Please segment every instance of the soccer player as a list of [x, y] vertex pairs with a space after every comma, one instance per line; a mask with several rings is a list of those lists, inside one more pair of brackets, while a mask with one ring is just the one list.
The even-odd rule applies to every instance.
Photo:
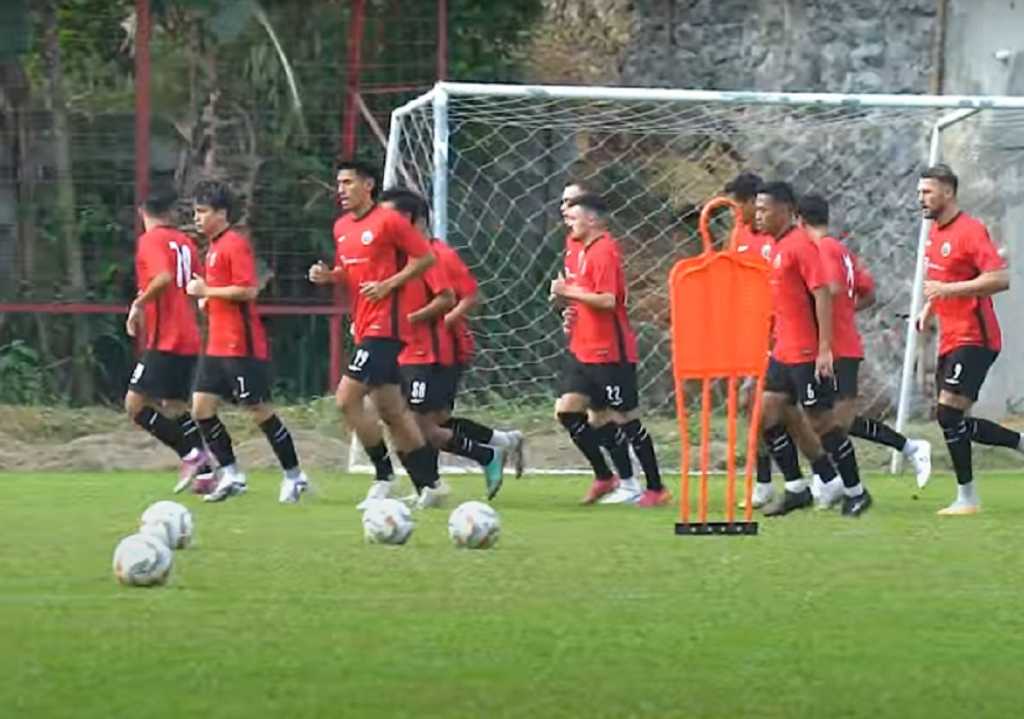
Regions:
[[836, 385], [835, 417], [840, 426], [851, 435], [893, 448], [901, 452], [913, 465], [918, 486], [922, 487], [927, 483], [931, 470], [931, 445], [925, 440], [911, 440], [882, 422], [857, 416], [856, 407], [859, 368], [864, 356], [862, 339], [856, 324], [855, 313], [875, 302], [874, 280], [855, 255], [843, 243], [828, 234], [829, 208], [827, 200], [820, 195], [810, 194], [801, 197], [797, 207], [801, 225], [818, 247], [830, 281], [832, 296], [833, 340], [832, 344]]
[[179, 479], [174, 488], [175, 494], [186, 489], [197, 475], [210, 472], [208, 455], [199, 430], [189, 413], [188, 401], [197, 357], [200, 349], [200, 335], [193, 302], [186, 295], [186, 286], [192, 276], [200, 273], [199, 254], [191, 238], [176, 228], [172, 215], [177, 196], [171, 188], [156, 188], [150, 192], [139, 211], [145, 231], [138, 239], [135, 261], [138, 294], [130, 308], [126, 323], [127, 334], [132, 337], [144, 331], [144, 353], [134, 368], [124, 400], [125, 410], [136, 424], [177, 453], [181, 460]]
[[[763, 409], [763, 437], [786, 480], [783, 499], [764, 511], [767, 516], [780, 515], [812, 505], [812, 496], [807, 480], [803, 478], [793, 440], [794, 434], [813, 470], [822, 479], [824, 502], [829, 505], [840, 491], [835, 469], [842, 477], [842, 514], [856, 518], [869, 508], [872, 500], [861, 482], [853, 445], [836, 420], [833, 408], [835, 390], [832, 348], [832, 306], [828, 280], [818, 249], [804, 230], [798, 226], [795, 214], [796, 202], [792, 188], [785, 182], [769, 182], [759, 188], [756, 200], [756, 221], [758, 228], [772, 235], [776, 241], [771, 256], [771, 281], [773, 300], [774, 342], [765, 381]], [[808, 421], [813, 432], [802, 431], [799, 424]]]
[[621, 425], [614, 419], [608, 423], [614, 433], [621, 432], [634, 448], [645, 474], [647, 489], [635, 504], [644, 507], [660, 506], [671, 501], [671, 495], [663, 485], [652, 440], [639, 418], [636, 373], [636, 339], [629, 322], [625, 306], [627, 291], [620, 253], [607, 228], [608, 207], [600, 197], [591, 193], [572, 198], [567, 212], [572, 234], [581, 243], [578, 274], [571, 281], [561, 276], [551, 282], [551, 296], [557, 301], [569, 301], [574, 310], [576, 318], [569, 334], [569, 356], [561, 394], [556, 405], [557, 417], [593, 468], [596, 477], [581, 502], [591, 504], [614, 491], [619, 484], [601, 454], [600, 430], [588, 422], [587, 409], [610, 410], [623, 420]]
[[[755, 173], [745, 172], [739, 174], [725, 186], [724, 191], [740, 208], [740, 222], [734, 230], [735, 236], [734, 251], [746, 256], [759, 259], [768, 265], [775, 239], [769, 234], [761, 232], [755, 226], [755, 208], [757, 192], [763, 183], [763, 179]], [[756, 483], [751, 505], [755, 508], [761, 508], [774, 496], [771, 484], [771, 457], [764, 443], [759, 442], [756, 459]], [[752, 406], [756, 384], [748, 380], [745, 384], [745, 400], [748, 406]], [[745, 502], [745, 498], [739, 501]]]
[[[411, 330], [408, 340], [399, 356], [399, 365], [406, 399], [426, 439], [432, 447], [472, 459], [480, 464], [484, 471], [488, 499], [494, 499], [502, 485], [506, 450], [500, 445], [493, 446], [456, 432], [449, 424], [454, 407], [459, 377], [457, 338], [446, 322], [447, 312], [456, 308], [457, 300], [449, 270], [468, 270], [450, 247], [435, 239], [431, 239], [431, 248], [438, 260], [421, 278], [415, 279], [408, 284], [408, 307], [415, 308], [408, 316]], [[380, 205], [398, 211], [423, 233], [429, 237], [429, 206], [421, 196], [408, 190], [395, 189], [383, 192], [379, 199]], [[496, 441], [495, 430], [484, 428], [490, 431], [489, 441]], [[505, 433], [498, 433], [497, 441], [504, 441]], [[475, 279], [472, 290], [475, 295]]]
[[[346, 372], [337, 389], [336, 400], [348, 427], [355, 432], [375, 467], [376, 477], [367, 495], [367, 501], [389, 497], [394, 473], [378, 417], [388, 426], [399, 455], [418, 494], [420, 508], [440, 506], [444, 495], [438, 484], [436, 451], [428, 445], [402, 394], [398, 357], [411, 332], [408, 316], [420, 307], [409, 307], [405, 285], [431, 267], [436, 260], [425, 237], [402, 214], [376, 204], [376, 175], [370, 166], [357, 161], [343, 161], [337, 167], [337, 196], [344, 214], [333, 224], [336, 252], [333, 270], [321, 262], [310, 267], [309, 280], [315, 284], [342, 283], [352, 304], [353, 332], [356, 344]], [[368, 411], [363, 401], [368, 397], [376, 412]]]
[[271, 406], [271, 372], [267, 339], [256, 308], [256, 298], [259, 292], [253, 252], [249, 240], [232, 226], [237, 219], [234, 198], [226, 183], [209, 180], [199, 182], [195, 188], [194, 217], [197, 228], [208, 240], [205, 279], [197, 274], [187, 284], [187, 293], [205, 302], [208, 319], [206, 349], [199, 361], [193, 392], [193, 412], [204, 439], [220, 466], [220, 478], [214, 490], [203, 499], [215, 503], [247, 491], [246, 477], [237, 464], [230, 435], [217, 415], [218, 405], [224, 399], [237, 403], [247, 410], [267, 438], [283, 470], [278, 501], [285, 504], [296, 503], [308, 488], [308, 479], [301, 469], [291, 435]]
[[925, 305], [915, 321], [920, 332], [934, 314], [938, 319], [940, 328], [937, 379], [939, 390], [936, 418], [943, 431], [956, 476], [958, 488], [956, 501], [937, 513], [941, 515], [969, 515], [980, 511], [980, 502], [974, 481], [972, 465], [972, 442], [1005, 447], [1024, 452], [1020, 434], [989, 420], [965, 416], [977, 399], [988, 371], [1001, 350], [1001, 333], [991, 297], [1009, 288], [1009, 274], [983, 223], [959, 209], [957, 198], [958, 178], [949, 166], [941, 164], [927, 168], [922, 174], [918, 184], [918, 196], [924, 217], [932, 220], [926, 252], [927, 277], [924, 286]]

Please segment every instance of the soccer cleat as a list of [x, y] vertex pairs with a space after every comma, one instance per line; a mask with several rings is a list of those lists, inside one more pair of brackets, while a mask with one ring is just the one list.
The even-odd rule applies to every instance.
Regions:
[[841, 511], [842, 515], [855, 518], [860, 516], [872, 506], [873, 502], [872, 497], [866, 489], [859, 495], [854, 497], [844, 496]]
[[231, 475], [223, 473], [216, 487], [208, 494], [203, 497], [205, 502], [221, 502], [231, 497], [243, 494], [247, 491], [246, 476], [242, 473], [238, 472]]
[[309, 488], [308, 480], [304, 472], [300, 472], [299, 476], [293, 479], [286, 477], [282, 479], [279, 495], [279, 503], [286, 504], [294, 504], [298, 503], [301, 497]]
[[842, 481], [834, 479], [826, 485], [816, 474], [812, 481], [812, 487], [817, 484], [818, 492], [816, 496], [813, 487], [811, 495], [815, 495], [815, 508], [821, 510], [829, 510], [841, 505], [844, 497]]
[[938, 511], [936, 515], [945, 516], [964, 516], [978, 514], [981, 508], [980, 504], [972, 502], [964, 502], [958, 499], [950, 505]]
[[799, 492], [785, 491], [781, 499], [773, 504], [765, 508], [763, 514], [766, 516], [781, 516], [798, 509], [802, 509], [811, 506], [813, 502], [813, 498], [809, 488], [806, 488]]
[[508, 433], [514, 438], [514, 443], [510, 449], [510, 452], [516, 479], [521, 478], [525, 469], [525, 451], [526, 439], [523, 433], [517, 430], [514, 430]]
[[925, 440], [908, 440], [908, 444], [914, 447], [913, 454], [910, 455], [909, 460], [913, 466], [915, 473], [918, 488], [923, 489], [929, 481], [931, 473], [931, 443]]
[[643, 491], [635, 479], [629, 480], [620, 480], [619, 486], [612, 492], [601, 497], [598, 501], [599, 504], [634, 504], [638, 502], [643, 495]]
[[499, 447], [493, 447], [493, 459], [483, 467], [488, 500], [492, 500], [498, 493], [502, 487], [504, 476], [504, 465], [507, 456], [504, 449]]
[[[356, 509], [360, 511], [364, 511], [374, 502], [379, 500], [389, 498], [392, 486], [392, 481], [377, 480], [372, 482], [363, 501], [356, 505]], [[413, 495], [413, 499], [417, 499], [416, 495]]]
[[209, 472], [201, 473], [196, 476], [191, 485], [193, 493], [199, 495], [208, 495], [217, 487], [217, 474], [214, 470]]
[[672, 500], [672, 496], [666, 487], [659, 490], [645, 490], [640, 498], [636, 503], [636, 506], [646, 508], [668, 505]]
[[449, 493], [449, 489], [444, 483], [439, 481], [435, 487], [424, 487], [420, 493], [415, 507], [419, 509], [434, 508], [438, 508], [442, 506]]
[[[756, 482], [753, 487], [751, 503], [754, 509], [761, 509], [770, 503], [775, 498], [774, 486], [769, 483]], [[746, 502], [745, 497], [740, 497], [736, 503], [741, 510], [746, 508]]]
[[587, 492], [580, 502], [581, 504], [588, 505], [592, 504], [605, 495], [609, 494], [615, 490], [619, 484], [619, 479], [614, 475], [607, 479], [595, 479], [587, 490]]
[[212, 459], [207, 451], [202, 448], [198, 448], [191, 451], [181, 462], [179, 473], [179, 479], [174, 488], [173, 493], [178, 494], [187, 489], [191, 486], [193, 481], [203, 468], [210, 463]]

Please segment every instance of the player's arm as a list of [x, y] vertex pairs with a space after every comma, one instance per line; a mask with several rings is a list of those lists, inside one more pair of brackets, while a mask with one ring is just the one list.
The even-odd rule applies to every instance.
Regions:
[[387, 228], [395, 246], [409, 257], [406, 263], [400, 270], [390, 277], [380, 281], [363, 282], [360, 288], [360, 293], [372, 301], [379, 301], [414, 278], [420, 276], [436, 263], [436, 258], [432, 251], [426, 238], [409, 222], [402, 220], [393, 220], [388, 223]]
[[248, 242], [234, 245], [229, 253], [219, 255], [218, 259], [230, 261], [231, 285], [212, 287], [208, 286], [204, 278], [197, 274], [189, 281], [186, 290], [189, 295], [201, 298], [213, 298], [242, 303], [255, 300], [259, 293], [259, 288], [254, 256]]
[[552, 283], [551, 292], [553, 296], [575, 301], [599, 311], [614, 311], [616, 304], [616, 271], [618, 267], [618, 257], [607, 253], [601, 253], [588, 260], [588, 266], [584, 274], [586, 287], [576, 283], [568, 284], [561, 275]]
[[457, 254], [453, 250], [450, 254], [451, 258], [450, 276], [453, 286], [456, 291], [457, 303], [446, 315], [444, 320], [446, 324], [450, 326], [465, 318], [480, 303], [479, 286], [473, 274]]
[[197, 276], [188, 283], [188, 295], [204, 298], [217, 298], [241, 303], [255, 300], [259, 294], [259, 290], [257, 286], [235, 285], [216, 287], [209, 287], [202, 278]]
[[614, 311], [616, 303], [616, 296], [612, 293], [588, 292], [575, 285], [566, 285], [563, 278], [552, 282], [552, 293], [556, 296], [564, 299], [577, 301], [594, 309], [602, 311]]
[[951, 282], [944, 282], [932, 280], [924, 282], [924, 294], [927, 299], [963, 297], [986, 297], [1008, 290], [1010, 285], [1009, 271], [1004, 268], [983, 272], [971, 280]]
[[932, 315], [932, 304], [931, 300], [926, 300], [921, 310], [915, 320], [915, 326], [918, 332], [924, 332], [927, 327]]
[[308, 274], [309, 281], [315, 284], [336, 284], [344, 282], [346, 274], [343, 266], [338, 265], [332, 268], [328, 267], [324, 261], [319, 261], [310, 267]]
[[409, 313], [406, 318], [412, 323], [431, 321], [441, 316], [455, 305], [456, 300], [454, 291], [442, 263], [437, 263], [430, 267], [425, 273], [422, 279], [432, 296], [427, 304]]
[[816, 371], [819, 376], [832, 376], [833, 368], [831, 344], [832, 344], [832, 304], [833, 300], [829, 285], [825, 284], [812, 290], [815, 304], [815, 312], [818, 329], [818, 354], [816, 360]]
[[855, 297], [855, 310], [859, 311], [875, 304], [877, 300], [874, 279], [868, 269], [861, 264], [859, 260], [854, 259], [855, 267], [855, 275], [854, 289]]

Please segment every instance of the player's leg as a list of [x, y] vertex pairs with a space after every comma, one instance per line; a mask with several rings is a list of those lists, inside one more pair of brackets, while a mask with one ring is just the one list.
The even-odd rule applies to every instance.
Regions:
[[629, 445], [622, 427], [626, 416], [609, 408], [602, 408], [597, 410], [591, 409], [588, 413], [588, 423], [593, 427], [601, 446], [606, 450], [614, 466], [619, 482], [616, 490], [601, 498], [600, 504], [608, 504], [634, 503], [643, 495], [638, 481], [634, 476], [632, 461], [629, 450]]
[[309, 489], [309, 480], [301, 468], [292, 437], [288, 429], [275, 412], [271, 402], [271, 369], [268, 361], [251, 358], [239, 358], [234, 360], [235, 398], [239, 405], [244, 408], [263, 433], [271, 447], [281, 467], [283, 475], [279, 491], [279, 502], [283, 504], [293, 504], [298, 502], [303, 494]]
[[937, 383], [940, 388], [936, 418], [942, 429], [957, 479], [958, 488], [956, 501], [938, 513], [946, 515], [962, 515], [976, 513], [980, 508], [980, 500], [974, 483], [972, 460], [972, 441], [1020, 450], [1021, 435], [992, 421], [966, 417], [967, 413], [977, 399], [988, 371], [996, 357], [996, 353], [980, 347], [960, 347], [940, 358], [937, 370]]
[[582, 500], [582, 504], [592, 504], [601, 497], [614, 491], [619, 482], [608, 465], [601, 450], [600, 438], [588, 419], [588, 412], [592, 407], [596, 410], [604, 407], [604, 394], [597, 378], [591, 377], [593, 366], [587, 366], [570, 356], [566, 358], [561, 381], [561, 393], [556, 403], [555, 410], [556, 417], [568, 433], [573, 442], [590, 464], [594, 473], [594, 480]]
[[641, 414], [638, 408], [633, 408], [618, 417], [623, 432], [639, 462], [645, 478], [645, 490], [637, 502], [637, 506], [645, 508], [665, 505], [671, 502], [672, 498], [671, 494], [662, 481], [659, 464], [652, 437], [641, 419]]
[[[794, 378], [799, 384], [801, 393], [800, 403], [806, 413], [811, 427], [820, 438], [821, 445], [838, 472], [843, 486], [842, 515], [857, 518], [871, 507], [873, 501], [861, 480], [854, 447], [844, 428], [837, 420], [834, 408], [839, 390], [836, 377], [819, 381], [816, 376], [813, 363], [793, 365]], [[834, 495], [831, 486], [835, 483], [822, 476], [825, 485], [822, 491], [824, 497]], [[848, 394], [856, 389], [844, 382], [844, 391]]]
[[[422, 507], [438, 506], [443, 500], [443, 494], [439, 486], [436, 450], [426, 443], [413, 415], [406, 403], [399, 382], [372, 385], [369, 396], [381, 419], [388, 426], [398, 454], [420, 498], [418, 505]], [[399, 379], [397, 362], [395, 368], [395, 380]]]
[[781, 515], [810, 505], [812, 501], [808, 482], [802, 474], [797, 453], [797, 447], [786, 425], [787, 409], [795, 405], [797, 393], [791, 382], [785, 366], [773, 358], [769, 362], [765, 380], [762, 404], [761, 430], [762, 438], [773, 460], [783, 474], [785, 489], [781, 500], [774, 502], [774, 491], [771, 484], [756, 484], [752, 504], [755, 508], [764, 506], [767, 517]]
[[[173, 489], [176, 494], [183, 491], [201, 478], [208, 484], [213, 478], [213, 456], [207, 451], [198, 425], [191, 416], [189, 403], [182, 399], [163, 399], [160, 403], [162, 413], [176, 422], [182, 432], [183, 444], [186, 454], [182, 456], [178, 482]], [[187, 398], [193, 381], [190, 374], [183, 393]]]

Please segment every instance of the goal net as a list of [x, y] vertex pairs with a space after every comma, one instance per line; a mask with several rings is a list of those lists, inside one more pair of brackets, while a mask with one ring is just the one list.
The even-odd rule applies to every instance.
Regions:
[[[1024, 112], [973, 109], [966, 99], [883, 96], [794, 95], [568, 87], [444, 84], [392, 113], [385, 185], [407, 185], [433, 201], [435, 232], [459, 251], [480, 281], [483, 302], [473, 320], [479, 351], [459, 398], [459, 412], [498, 426], [523, 424], [532, 438], [531, 466], [541, 470], [579, 469], [581, 460], [551, 417], [565, 345], [560, 318], [548, 303], [549, 281], [560, 271], [566, 231], [559, 213], [560, 192], [572, 178], [598, 187], [611, 206], [611, 230], [621, 243], [629, 288], [629, 312], [638, 337], [641, 404], [659, 441], [663, 465], [678, 465], [670, 350], [667, 275], [674, 262], [701, 251], [696, 222], [701, 206], [741, 170], [790, 182], [798, 193], [817, 192], [831, 200], [832, 228], [865, 262], [877, 280], [878, 304], [858, 316], [867, 358], [860, 375], [863, 412], [894, 421], [903, 388], [903, 419], [925, 412], [932, 389], [927, 350], [908, 349], [908, 315], [912, 306], [921, 224], [916, 195], [917, 176], [928, 161], [945, 157], [963, 177], [962, 204], [999, 231], [1009, 197], [992, 208], [993, 186], [1024, 169], [1021, 152], [1007, 149], [1024, 128]], [[904, 356], [924, 358], [904, 373]], [[724, 215], [717, 232], [724, 238], [729, 229]]]

